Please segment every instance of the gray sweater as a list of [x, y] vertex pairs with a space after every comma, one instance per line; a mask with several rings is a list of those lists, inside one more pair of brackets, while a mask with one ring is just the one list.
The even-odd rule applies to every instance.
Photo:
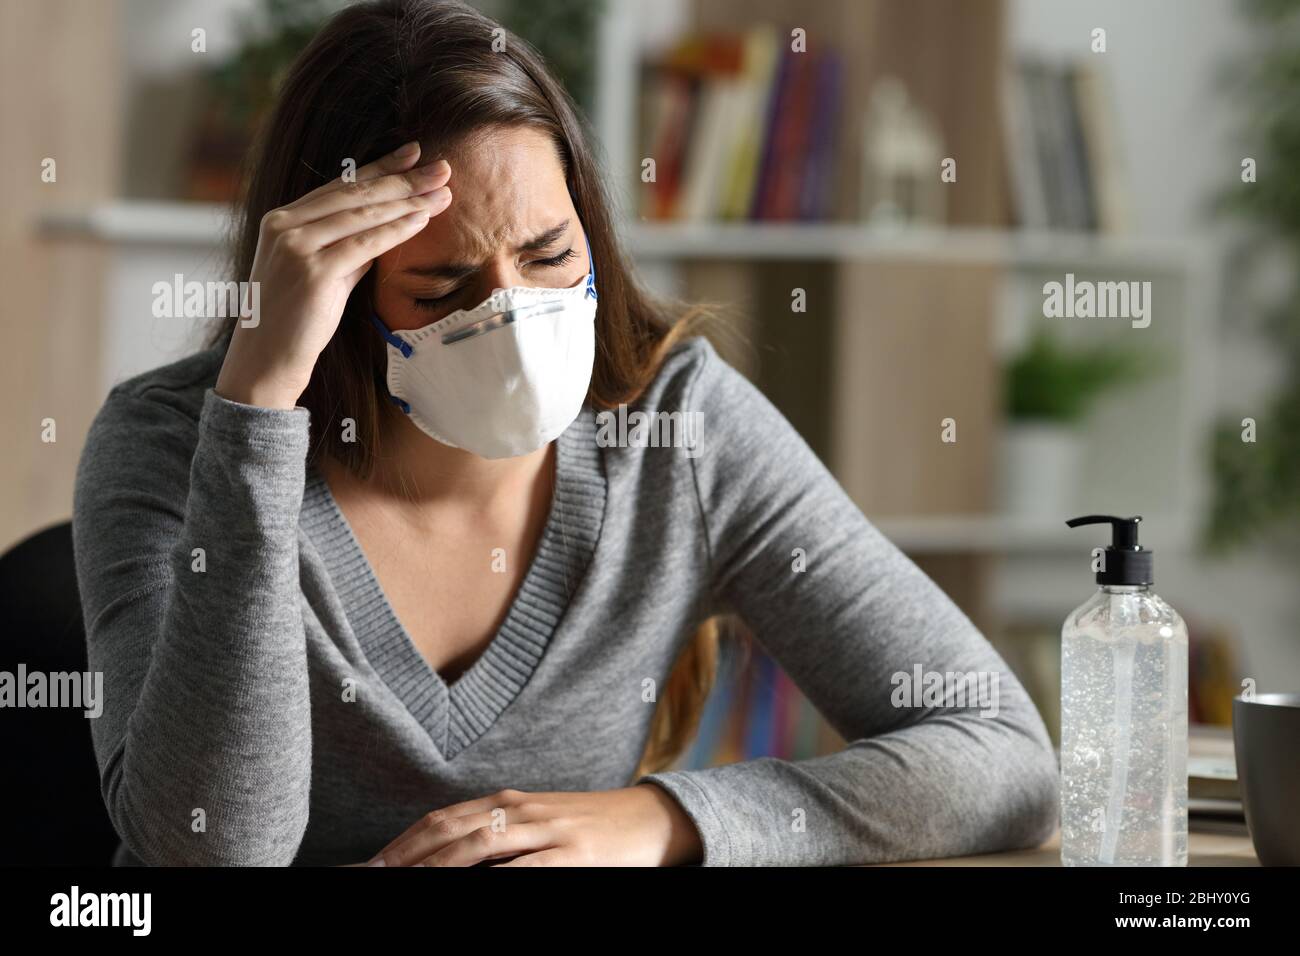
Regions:
[[[844, 864], [960, 855], [1035, 845], [1052, 834], [1058, 814], [1058, 770], [1042, 719], [1003, 660], [946, 596], [868, 522], [783, 416], [701, 338], [677, 347], [635, 409], [696, 412], [703, 424], [698, 449], [606, 446], [590, 407], [557, 440], [557, 486], [540, 545], [498, 634], [474, 665], [448, 687], [405, 634], [321, 475], [307, 464], [309, 412], [244, 406], [212, 392], [222, 357], [209, 350], [116, 386], [93, 424], [78, 474], [73, 532], [91, 668], [104, 674], [105, 707], [92, 729], [107, 809], [122, 840], [115, 863], [313, 865], [361, 862], [432, 809], [499, 791], [596, 791], [649, 781], [668, 790], [700, 829], [705, 865]], [[833, 755], [793, 762], [769, 757], [701, 770], [663, 772], [632, 780], [656, 706], [646, 687], [661, 688], [699, 621], [717, 610], [735, 610], [849, 745]], [[975, 677], [996, 692], [996, 709], [957, 680], [922, 695], [918, 674]]]

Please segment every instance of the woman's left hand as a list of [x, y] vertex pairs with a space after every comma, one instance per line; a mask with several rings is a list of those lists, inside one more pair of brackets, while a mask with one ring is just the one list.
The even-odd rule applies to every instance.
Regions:
[[503, 866], [666, 866], [700, 862], [703, 852], [698, 830], [674, 797], [653, 783], [606, 791], [533, 793], [507, 789], [492, 795], [431, 811], [383, 849], [367, 866], [471, 866], [486, 860], [512, 858]]

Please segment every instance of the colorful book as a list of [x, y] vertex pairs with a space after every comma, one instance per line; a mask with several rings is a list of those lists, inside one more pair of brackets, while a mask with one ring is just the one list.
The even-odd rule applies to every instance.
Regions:
[[793, 219], [797, 215], [804, 160], [806, 155], [809, 129], [809, 117], [812, 107], [814, 72], [814, 59], [812, 53], [790, 53], [790, 64], [787, 74], [787, 84], [774, 134], [773, 160], [761, 204], [759, 218], [779, 220]]
[[776, 31], [769, 24], [753, 28], [746, 36], [741, 87], [735, 104], [736, 122], [735, 134], [729, 152], [718, 214], [721, 219], [743, 219], [748, 216], [759, 175], [765, 136], [779, 59], [779, 45]]
[[829, 52], [819, 56], [815, 69], [815, 79], [810, 107], [812, 114], [799, 200], [797, 206], [797, 217], [806, 220], [828, 219], [831, 213], [832, 191], [841, 88], [841, 63], [838, 54]]

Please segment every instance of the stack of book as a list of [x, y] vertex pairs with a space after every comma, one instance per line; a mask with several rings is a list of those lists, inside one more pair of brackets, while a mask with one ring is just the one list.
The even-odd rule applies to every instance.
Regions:
[[679, 762], [681, 769], [699, 769], [767, 756], [796, 760], [838, 751], [845, 743], [776, 662], [755, 641], [724, 640], [716, 683], [702, 714], [695, 740]]
[[1240, 835], [1247, 832], [1241, 793], [1236, 767], [1234, 745], [1231, 726], [1207, 725], [1192, 721], [1189, 728], [1189, 747], [1187, 771], [1189, 828], [1202, 832], [1218, 832]]
[[1079, 231], [1123, 232], [1127, 227], [1127, 206], [1116, 122], [1104, 75], [1087, 62], [1059, 64], [1038, 60], [1023, 60], [1011, 68], [1003, 93], [1010, 185], [1019, 223], [1022, 227]]
[[[766, 24], [741, 35], [703, 35], [686, 37], [658, 62], [646, 64], [642, 86], [642, 217], [654, 220], [814, 220], [828, 218], [834, 202], [834, 178], [843, 62], [837, 52], [795, 50], [789, 36]], [[653, 160], [652, 173], [644, 160]]]

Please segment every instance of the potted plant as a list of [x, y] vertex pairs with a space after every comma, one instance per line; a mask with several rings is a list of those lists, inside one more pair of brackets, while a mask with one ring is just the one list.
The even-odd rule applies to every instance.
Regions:
[[237, 16], [235, 28], [241, 43], [233, 55], [206, 73], [202, 104], [197, 116], [190, 153], [188, 199], [221, 202], [233, 200], [238, 192], [241, 160], [254, 136], [255, 128], [270, 108], [284, 72], [332, 12], [342, 5], [338, 0], [262, 0], [259, 4]]
[[[1235, 336], [1259, 331], [1278, 362], [1278, 374], [1271, 392], [1223, 414], [1211, 431], [1208, 453], [1214, 489], [1202, 541], [1218, 555], [1256, 540], [1293, 545], [1300, 530], [1300, 195], [1293, 172], [1300, 159], [1300, 88], [1295, 81], [1300, 69], [1300, 0], [1243, 0], [1241, 7], [1248, 16], [1255, 43], [1229, 76], [1241, 106], [1243, 155], [1254, 159], [1260, 172], [1218, 197], [1221, 211], [1237, 214], [1254, 226], [1239, 240], [1228, 300], [1240, 304], [1224, 322]], [[1284, 286], [1278, 293], [1258, 296], [1253, 287], [1273, 285], [1266, 272], [1280, 261]], [[1245, 439], [1245, 420], [1253, 419], [1259, 433]]]
[[[285, 72], [331, 14], [346, 5], [346, 0], [260, 0], [236, 17], [235, 30], [241, 41], [234, 54], [206, 73], [203, 99], [192, 137], [188, 194], [190, 199], [222, 202], [234, 199], [238, 191], [241, 162], [260, 122], [270, 109]], [[538, 49], [583, 109], [592, 109], [596, 72], [590, 54], [604, 6], [603, 0], [501, 0], [491, 8], [502, 23]]]
[[1133, 352], [1109, 346], [1067, 348], [1040, 324], [1026, 348], [1007, 365], [1005, 372], [1006, 421], [1003, 434], [1001, 502], [1004, 513], [1022, 516], [1061, 516], [1076, 508], [1077, 478], [1081, 463], [1082, 434], [1081, 423], [1095, 400], [1108, 389], [1136, 378], [1140, 362]]

